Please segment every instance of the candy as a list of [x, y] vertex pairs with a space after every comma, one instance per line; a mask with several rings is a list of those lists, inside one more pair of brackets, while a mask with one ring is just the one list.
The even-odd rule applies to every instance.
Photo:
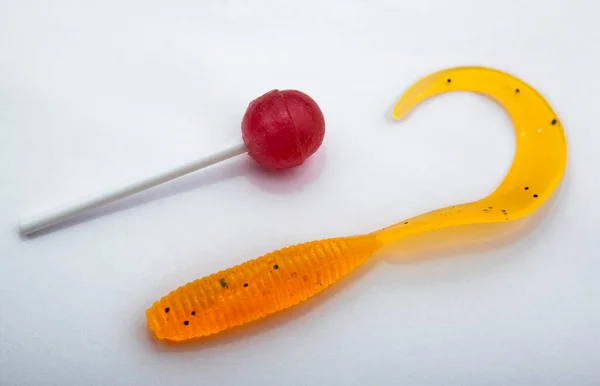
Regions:
[[299, 166], [319, 148], [323, 140], [325, 132], [325, 122], [321, 110], [314, 100], [304, 93], [296, 90], [273, 90], [256, 99], [250, 103], [242, 121], [242, 137], [239, 142], [210, 154], [202, 156], [177, 167], [120, 187], [102, 192], [94, 196], [81, 198], [65, 205], [59, 206], [21, 221], [20, 232], [25, 236], [69, 219], [81, 213], [126, 197], [230, 158], [247, 152], [252, 158], [265, 167], [276, 170]]
[[276, 170], [299, 166], [319, 148], [323, 140], [325, 132], [325, 121], [321, 110], [315, 101], [306, 94], [296, 90], [272, 90], [251, 102], [247, 109], [242, 122], [242, 137], [250, 156], [263, 166]]

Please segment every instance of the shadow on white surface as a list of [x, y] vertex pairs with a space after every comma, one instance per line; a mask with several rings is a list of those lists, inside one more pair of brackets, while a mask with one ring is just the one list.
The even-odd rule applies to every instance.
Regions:
[[419, 234], [399, 241], [384, 247], [378, 254], [387, 262], [401, 265], [416, 264], [429, 260], [454, 257], [458, 256], [483, 252], [504, 247], [530, 236], [543, 221], [550, 221], [552, 210], [560, 198], [563, 184], [559, 185], [554, 195], [538, 210], [529, 216], [511, 222], [457, 226]]
[[[548, 218], [560, 194], [561, 184], [552, 198], [536, 212], [530, 216], [514, 222], [454, 227], [421, 234], [403, 240], [386, 247], [347, 276], [326, 290], [297, 305], [270, 315], [256, 321], [205, 337], [178, 343], [160, 341], [144, 326], [146, 341], [151, 348], [159, 352], [174, 353], [209, 349], [249, 339], [272, 330], [286, 328], [287, 323], [300, 322], [302, 318], [316, 308], [334, 304], [335, 297], [370, 271], [381, 260], [398, 265], [418, 264], [429, 260], [447, 258], [487, 251], [491, 249], [498, 248], [511, 244], [531, 234], [541, 222]], [[434, 281], [452, 279], [453, 273], [444, 272], [444, 277], [426, 277], [415, 275], [413, 282], [406, 282], [410, 285], [426, 285]], [[491, 268], [498, 267], [498, 263], [508, 261], [504, 259], [491, 264]], [[474, 273], [481, 273], [478, 265]], [[473, 269], [469, 269], [469, 275], [473, 274]], [[509, 258], [517, 258], [512, 254]]]
[[251, 183], [263, 191], [272, 194], [290, 194], [300, 191], [308, 186], [318, 180], [323, 170], [326, 156], [326, 149], [323, 145], [319, 150], [305, 161], [303, 165], [288, 169], [276, 171], [266, 169], [247, 157], [243, 168], [244, 172], [243, 175], [246, 175]]

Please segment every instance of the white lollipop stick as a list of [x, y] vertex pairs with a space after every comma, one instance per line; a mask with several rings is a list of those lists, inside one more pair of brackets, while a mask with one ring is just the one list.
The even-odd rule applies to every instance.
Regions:
[[79, 200], [67, 205], [60, 207], [54, 209], [29, 218], [20, 223], [20, 230], [23, 235], [28, 235], [71, 218], [82, 212], [93, 209], [134, 194], [182, 176], [233, 157], [247, 152], [246, 145], [242, 142], [229, 147], [223, 150], [190, 162], [173, 169], [114, 190], [101, 193], [93, 197]]

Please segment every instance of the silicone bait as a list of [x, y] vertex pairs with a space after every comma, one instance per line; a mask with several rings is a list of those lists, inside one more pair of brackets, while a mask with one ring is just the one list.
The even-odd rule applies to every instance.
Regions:
[[550, 197], [562, 178], [566, 166], [567, 146], [561, 122], [544, 98], [534, 89], [519, 79], [497, 70], [480, 67], [460, 67], [443, 70], [427, 76], [411, 87], [398, 102], [393, 111], [394, 118], [400, 119], [421, 101], [442, 93], [454, 91], [466, 91], [487, 94], [503, 105], [512, 119], [516, 134], [516, 151], [511, 168], [498, 188], [490, 195], [478, 201], [448, 207], [423, 214], [369, 234], [321, 240], [288, 247], [189, 283], [173, 291], [153, 304], [146, 312], [148, 325], [157, 338], [173, 341], [182, 341], [211, 334], [255, 320], [303, 301], [325, 289], [353, 270], [384, 245], [418, 233], [457, 225], [511, 221], [531, 214]]

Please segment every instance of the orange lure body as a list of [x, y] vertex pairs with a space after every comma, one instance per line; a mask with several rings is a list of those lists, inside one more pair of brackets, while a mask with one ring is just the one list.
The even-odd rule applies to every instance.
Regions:
[[550, 197], [561, 180], [566, 166], [567, 150], [562, 124], [550, 106], [535, 89], [513, 76], [496, 70], [479, 67], [460, 67], [440, 71], [424, 78], [411, 87], [398, 102], [392, 114], [399, 120], [418, 103], [433, 96], [450, 91], [469, 91], [489, 95], [505, 107], [514, 124], [517, 148], [511, 169], [494, 192], [478, 201], [460, 204], [426, 213], [366, 235], [329, 239], [301, 244], [276, 251], [242, 264], [189, 283], [173, 291], [153, 304], [147, 311], [148, 326], [160, 340], [181, 341], [204, 336], [255, 320], [303, 301], [325, 289], [349, 273], [384, 245], [415, 234], [448, 227], [470, 224], [512, 221], [533, 213]]
[[189, 283], [175, 290], [155, 303], [147, 312], [148, 325], [158, 338], [176, 341], [207, 335], [261, 318], [266, 315], [294, 305], [318, 293], [349, 273], [374, 253], [381, 245], [373, 235], [354, 237], [336, 238], [300, 244], [282, 249]]

